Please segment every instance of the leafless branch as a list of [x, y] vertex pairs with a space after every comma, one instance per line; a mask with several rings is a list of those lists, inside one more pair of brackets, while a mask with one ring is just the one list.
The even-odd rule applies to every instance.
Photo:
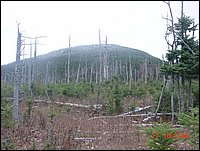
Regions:
[[[24, 45], [31, 45], [36, 44], [34, 43], [32, 44], [21, 44]], [[45, 45], [47, 44], [36, 43], [37, 44], [41, 45]]]
[[163, 17], [162, 18], [170, 21], [171, 23], [172, 21], [172, 20], [166, 17], [161, 16]]
[[34, 37], [36, 38], [26, 36], [22, 36], [22, 37], [30, 39], [35, 39], [44, 38], [48, 36], [44, 36]]
[[21, 55], [21, 53], [25, 48], [25, 46], [21, 49], [20, 53]]
[[16, 22], [18, 26], [19, 29], [19, 25], [22, 23], [18, 23], [16, 19]]
[[186, 43], [185, 42], [181, 37], [177, 37], [179, 38], [180, 38], [180, 39], [187, 47], [192, 53], [193, 54], [195, 54], [193, 50], [189, 47], [190, 46]]
[[167, 39], [167, 35], [165, 35], [165, 39], [167, 43], [170, 47], [173, 47], [173, 44], [170, 44], [168, 40]]

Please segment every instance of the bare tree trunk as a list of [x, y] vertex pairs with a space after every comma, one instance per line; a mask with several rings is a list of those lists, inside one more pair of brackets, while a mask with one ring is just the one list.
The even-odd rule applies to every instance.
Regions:
[[85, 73], [85, 82], [89, 81], [86, 79], [88, 78], [87, 75], [88, 74], [87, 71], [87, 60], [86, 60]]
[[184, 100], [185, 96], [185, 78], [183, 74], [182, 74], [181, 78], [182, 84], [182, 88], [181, 93], [182, 91], [181, 95], [182, 109], [183, 113], [185, 109], [185, 98]]
[[137, 79], [137, 72], [136, 67], [134, 73], [134, 77], [135, 81], [134, 79], [136, 85]]
[[187, 111], [189, 111], [189, 106], [193, 107], [192, 94], [192, 86], [191, 88], [192, 84], [192, 80], [190, 77], [189, 81], [188, 92], [188, 96], [187, 107]]
[[27, 84], [27, 67], [25, 63], [24, 66], [24, 79], [23, 83], [26, 84]]
[[96, 62], [96, 85], [98, 82], [98, 67]]
[[171, 103], [172, 117], [172, 125], [174, 125], [174, 101], [173, 97], [174, 93], [174, 91], [173, 89], [171, 96]]
[[20, 82], [22, 86], [24, 83], [24, 77], [25, 79], [24, 74], [24, 60], [23, 59], [19, 62], [21, 62], [20, 65], [21, 63], [20, 67], [21, 65], [21, 82]]
[[64, 81], [66, 84], [67, 80], [67, 66], [65, 61], [65, 66], [64, 77]]
[[79, 62], [77, 74], [76, 83], [77, 85], [79, 78], [80, 66], [80, 61], [81, 63], [82, 54], [79, 61]]
[[128, 76], [128, 69], [127, 60], [125, 63], [126, 68], [125, 66], [126, 74], [126, 83], [128, 84], [129, 79]]
[[51, 74], [52, 75], [51, 78], [51, 83], [55, 82], [54, 81], [54, 74], [53, 70], [54, 72], [53, 67], [54, 69], [53, 65], [51, 71], [52, 71]]
[[164, 91], [166, 84], [167, 81], [164, 76], [163, 81], [163, 85], [162, 89], [158, 103], [157, 110], [156, 108], [155, 116], [157, 116], [157, 113], [160, 107], [160, 105]]
[[173, 37], [173, 44], [170, 46], [172, 46], [172, 50], [176, 49], [176, 40], [174, 28], [174, 23], [172, 11], [170, 4], [170, 1], [166, 2], [165, 0], [164, 3], [166, 3], [168, 6], [170, 11], [171, 19], [171, 25]]
[[32, 44], [30, 41], [30, 56], [29, 67], [29, 71], [28, 82], [28, 86], [30, 92], [31, 90], [31, 76], [32, 62]]
[[101, 48], [101, 40], [100, 29], [99, 30], [99, 45]]
[[92, 79], [93, 71], [93, 63], [91, 63], [91, 67], [90, 78], [90, 85], [92, 83]]
[[71, 37], [69, 37], [69, 48], [68, 61], [68, 76], [67, 83], [69, 83], [70, 79], [70, 61], [71, 51], [70, 46], [71, 44], [70, 43]]
[[57, 65], [55, 63], [54, 74], [54, 84], [58, 83], [57, 82]]
[[113, 59], [112, 66], [112, 76], [115, 75], [115, 63]]
[[138, 69], [137, 73], [138, 81], [141, 80], [140, 77], [140, 70]]
[[158, 80], [158, 66], [156, 66], [156, 80]]
[[179, 73], [177, 78], [177, 82], [178, 96], [178, 102], [179, 114], [181, 111], [181, 100], [180, 93], [181, 95], [180, 90], [180, 78]]
[[11, 72], [11, 83], [14, 83], [14, 72]]
[[119, 66], [119, 73], [121, 77], [122, 75], [122, 68], [121, 61], [120, 59]]
[[130, 53], [129, 56], [129, 73], [130, 71], [129, 78], [130, 81], [129, 82], [129, 88], [131, 88], [132, 82], [132, 69], [131, 62]]
[[101, 51], [100, 53], [100, 63], [99, 76], [99, 81], [101, 84], [102, 78], [102, 72], [101, 74], [102, 68], [102, 63], [101, 59], [102, 61], [101, 56]]
[[[25, 49], [24, 51], [25, 46], [24, 46], [21, 51], [21, 56], [23, 57], [21, 63], [20, 62], [21, 66], [20, 64], [21, 68], [21, 84], [25, 84], [26, 80], [26, 66], [24, 61], [24, 57], [26, 54], [25, 53]], [[25, 45], [25, 41], [24, 39], [24, 43]], [[23, 53], [22, 54], [22, 52], [23, 52]]]
[[104, 54], [103, 57], [103, 77], [105, 81], [107, 76], [106, 74], [108, 73], [106, 73], [107, 69], [106, 71], [107, 65], [107, 60], [106, 62], [107, 58], [106, 60], [106, 54]]
[[147, 83], [147, 58], [145, 58], [145, 64], [144, 62], [145, 66], [145, 75], [144, 73], [145, 77], [145, 83]]
[[45, 80], [45, 86], [47, 86], [48, 82], [48, 68], [49, 60], [46, 65], [46, 69]]
[[22, 35], [19, 31], [19, 23], [18, 26], [18, 31], [17, 44], [16, 59], [15, 71], [14, 82], [14, 93], [13, 108], [13, 120], [17, 123], [19, 123], [19, 111], [18, 113], [19, 107], [18, 105], [19, 101], [19, 81], [20, 83], [19, 78], [20, 78], [19, 75], [19, 71], [20, 67], [19, 66], [20, 62], [20, 58], [21, 42], [21, 35]]
[[116, 59], [114, 69], [116, 77], [118, 74], [118, 63]]
[[36, 62], [37, 46], [37, 39], [36, 41], [37, 37], [36, 35], [35, 43], [35, 47], [34, 56], [33, 66], [33, 70], [32, 79], [33, 77], [32, 81], [33, 83], [36, 82], [36, 78], [37, 72], [36, 73], [37, 69], [36, 65], [37, 67]]
[[106, 80], [108, 80], [109, 76], [108, 70], [109, 66], [108, 54], [107, 43], [107, 35], [106, 38]]

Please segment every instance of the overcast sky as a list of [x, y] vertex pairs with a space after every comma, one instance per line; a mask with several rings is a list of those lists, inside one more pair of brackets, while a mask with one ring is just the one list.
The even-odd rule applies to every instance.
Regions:
[[[99, 41], [98, 37], [99, 29], [101, 30], [101, 38], [103, 42], [106, 35], [108, 39], [108, 44], [115, 44], [138, 49], [146, 52], [155, 57], [162, 58], [162, 54], [166, 54], [167, 46], [164, 37], [166, 30], [166, 20], [162, 19], [162, 15], [164, 18], [169, 10], [167, 5], [161, 1], [101, 1], [53, 1], [46, 2], [22, 1], [18, 2], [14, 1], [1, 1], [1, 65], [13, 62], [16, 58], [17, 25], [16, 21], [20, 22], [20, 30], [24, 36], [28, 36], [32, 37], [39, 36], [46, 36], [48, 37], [39, 39], [39, 43], [46, 44], [38, 46], [38, 55], [48, 53], [48, 52], [68, 47], [68, 39], [71, 34], [71, 47], [81, 45], [97, 44]], [[191, 16], [191, 18], [195, 18], [196, 23], [199, 23], [199, 1], [184, 1], [184, 11], [186, 15]], [[180, 17], [181, 9], [181, 1], [171, 2], [172, 11], [174, 15], [175, 21], [177, 21], [176, 17]], [[25, 51], [29, 54], [30, 47], [26, 45]], [[30, 39], [26, 39], [25, 43], [30, 43]], [[199, 37], [198, 31], [195, 36]]]

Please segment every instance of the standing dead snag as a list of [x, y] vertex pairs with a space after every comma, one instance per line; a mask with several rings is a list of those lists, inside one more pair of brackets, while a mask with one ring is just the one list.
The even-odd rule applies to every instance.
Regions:
[[70, 68], [69, 70], [70, 63], [70, 59], [71, 51], [71, 47], [70, 49], [71, 43], [70, 44], [71, 40], [71, 34], [69, 37], [69, 48], [68, 61], [68, 74], [66, 75], [68, 75], [67, 79], [67, 83], [69, 83], [70, 77], [70, 70], [69, 72]]
[[20, 62], [20, 58], [21, 42], [21, 35], [22, 35], [19, 31], [19, 22], [18, 25], [18, 31], [17, 44], [16, 59], [15, 71], [14, 82], [14, 93], [13, 108], [13, 120], [18, 123], [19, 121], [18, 107], [19, 101], [19, 84], [20, 80], [19, 82], [20, 77], [19, 76]]

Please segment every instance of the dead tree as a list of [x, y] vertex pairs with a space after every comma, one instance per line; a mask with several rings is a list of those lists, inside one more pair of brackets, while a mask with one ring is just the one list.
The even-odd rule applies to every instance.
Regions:
[[90, 79], [90, 85], [92, 83], [92, 79], [93, 71], [93, 63], [92, 61], [91, 66]]
[[144, 65], [145, 69], [145, 74], [144, 72], [145, 79], [145, 83], [147, 83], [147, 58], [145, 57]]
[[125, 65], [126, 77], [126, 83], [128, 86], [128, 81], [129, 79], [128, 76], [129, 78], [128, 73], [128, 64], [126, 59], [125, 61]]
[[134, 73], [135, 85], [137, 81], [137, 76], [136, 72], [137, 74], [137, 70], [136, 67]]
[[155, 114], [155, 118], [157, 115], [157, 113], [160, 107], [160, 105], [162, 98], [165, 88], [167, 80], [164, 78], [163, 79], [163, 84], [161, 93], [159, 99], [157, 108]]
[[100, 29], [99, 30], [99, 45], [101, 48], [101, 40]]
[[130, 53], [129, 55], [129, 81], [130, 79], [129, 84], [129, 88], [131, 88], [132, 82], [132, 71], [131, 60]]
[[33, 65], [33, 69], [32, 80], [33, 84], [36, 80], [36, 74], [37, 74], [36, 70], [37, 66], [36, 68], [36, 62], [37, 48], [37, 39], [36, 41], [37, 37], [36, 35], [35, 44], [34, 42], [35, 47], [34, 54]]
[[[24, 56], [28, 54], [25, 54], [25, 48], [24, 50], [25, 46], [24, 46], [22, 50], [20, 51], [22, 52], [24, 52], [19, 55], [23, 57], [21, 63], [21, 72], [22, 70], [21, 79], [21, 84], [25, 84], [26, 82], [26, 66], [24, 60]], [[24, 39], [24, 43], [25, 45], [25, 40]]]
[[79, 62], [77, 73], [76, 81], [76, 85], [78, 83], [79, 79], [80, 66], [82, 55], [81, 56]]
[[96, 85], [98, 82], [98, 66], [96, 61], [96, 70], [95, 68], [96, 76]]
[[101, 55], [101, 51], [100, 54], [100, 61], [99, 74], [99, 81], [101, 84], [102, 80], [102, 61], [101, 57], [102, 59]]
[[30, 41], [30, 55], [29, 68], [28, 81], [28, 86], [30, 92], [31, 90], [31, 78], [32, 64], [32, 44]]
[[21, 42], [21, 37], [22, 35], [19, 30], [19, 22], [18, 25], [18, 30], [17, 43], [16, 58], [15, 70], [14, 83], [14, 93], [13, 108], [13, 120], [17, 123], [19, 123], [19, 115], [18, 111], [19, 107], [19, 86], [20, 80], [19, 82], [20, 76], [19, 78], [19, 73], [20, 65], [19, 67], [20, 62], [20, 58]]
[[85, 76], [84, 81], [87, 82], [88, 76], [87, 78], [88, 73], [88, 69], [87, 71], [88, 65], [87, 64], [87, 60], [86, 58], [85, 71]]
[[67, 80], [67, 66], [65, 61], [65, 65], [64, 69], [65, 67], [64, 76], [64, 81], [66, 84]]
[[108, 71], [109, 67], [108, 54], [107, 41], [107, 35], [106, 37], [106, 79], [110, 78], [109, 77], [109, 75]]
[[45, 78], [45, 85], [47, 88], [48, 80], [48, 76], [49, 72], [48, 74], [49, 70], [49, 60], [46, 65], [46, 69]]
[[67, 83], [69, 83], [70, 79], [70, 61], [71, 51], [71, 47], [70, 49], [71, 43], [70, 44], [71, 40], [71, 36], [69, 36], [69, 48], [68, 61], [68, 76]]

